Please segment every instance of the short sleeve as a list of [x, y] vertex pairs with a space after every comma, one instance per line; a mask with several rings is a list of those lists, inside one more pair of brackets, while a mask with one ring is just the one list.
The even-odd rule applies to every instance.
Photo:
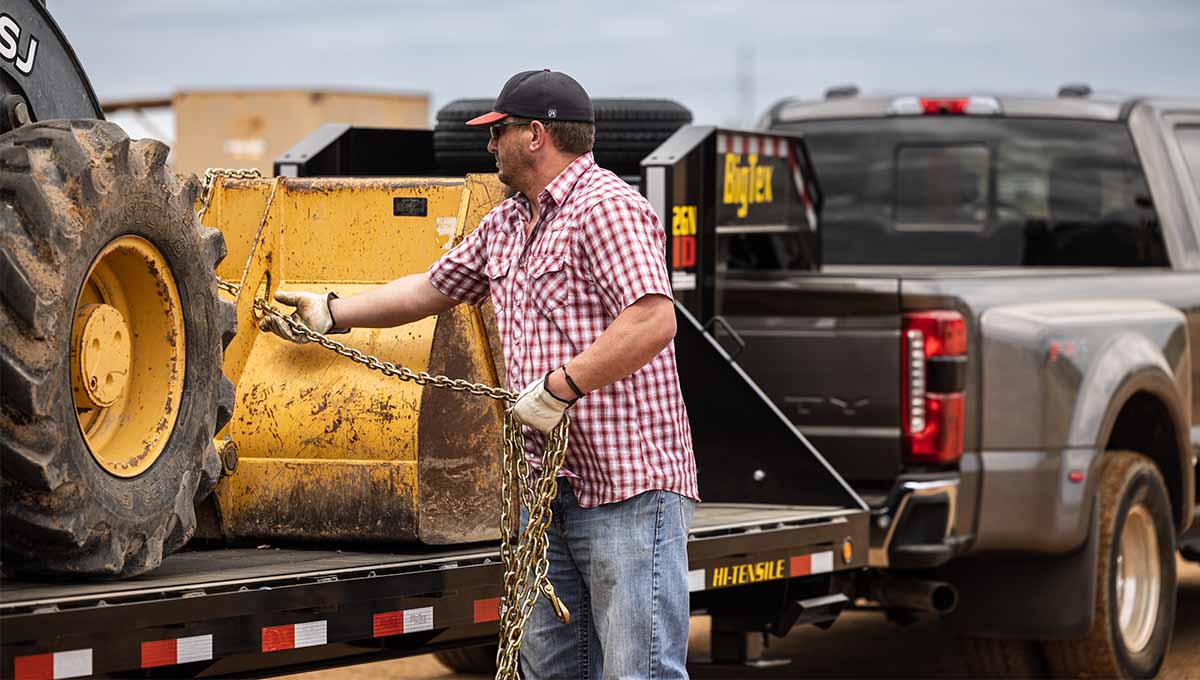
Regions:
[[592, 275], [598, 286], [610, 314], [615, 316], [648, 293], [671, 297], [672, 293], [665, 260], [665, 232], [648, 202], [622, 197], [604, 200], [593, 207], [584, 221], [584, 249], [590, 261]]
[[455, 301], [475, 306], [483, 304], [490, 292], [489, 279], [485, 272], [487, 260], [487, 244], [489, 233], [493, 230], [494, 211], [487, 215], [478, 227], [464, 238], [462, 242], [439, 258], [428, 270], [429, 279], [434, 288]]

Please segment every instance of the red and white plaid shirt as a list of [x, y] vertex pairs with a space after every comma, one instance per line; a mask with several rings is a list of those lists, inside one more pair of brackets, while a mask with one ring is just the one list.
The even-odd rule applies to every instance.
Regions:
[[[544, 189], [538, 198], [540, 220], [528, 240], [524, 229], [532, 216], [527, 198], [519, 194], [496, 206], [463, 242], [439, 259], [429, 270], [431, 284], [449, 298], [479, 306], [490, 295], [503, 344], [508, 388], [516, 392], [590, 347], [624, 309], [646, 295], [672, 296], [665, 260], [665, 232], [649, 203], [618, 176], [596, 165], [591, 152], [576, 159]], [[666, 490], [699, 500], [689, 421], [680, 390], [673, 342], [638, 371], [579, 400], [570, 410], [571, 428], [564, 472], [583, 508], [621, 501], [650, 490]], [[546, 437], [526, 427], [526, 458], [537, 465]]]

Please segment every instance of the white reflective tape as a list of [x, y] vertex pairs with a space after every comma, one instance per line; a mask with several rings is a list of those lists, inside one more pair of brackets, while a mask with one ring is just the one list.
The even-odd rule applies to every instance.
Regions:
[[738, 135], [734, 135], [730, 137], [732, 142], [731, 147], [732, 153], [741, 155], [744, 151], [744, 141], [742, 136]]
[[53, 653], [53, 676], [54, 680], [92, 675], [92, 649], [85, 649]]
[[688, 591], [692, 592], [704, 590], [706, 586], [706, 575], [705, 570], [700, 569], [698, 570], [690, 570], [688, 574]]
[[747, 154], [758, 154], [760, 151], [760, 139], [756, 136], [747, 137]]
[[831, 551], [812, 554], [811, 561], [811, 574], [832, 572], [833, 568], [833, 554]]
[[672, 288], [675, 292], [693, 290], [696, 288], [696, 276], [694, 273], [674, 271], [672, 274]]
[[176, 663], [186, 663], [213, 659], [213, 635], [208, 635], [180, 638], [176, 641], [177, 649], [176, 653], [177, 659]]
[[718, 134], [717, 147], [717, 153], [723, 154], [727, 152], [729, 148], [729, 136], [725, 134]]
[[294, 648], [323, 645], [327, 643], [327, 621], [322, 620], [304, 623], [295, 624], [294, 643]]
[[404, 633], [431, 630], [433, 627], [433, 607], [425, 607], [416, 609], [404, 610], [403, 614], [404, 618]]

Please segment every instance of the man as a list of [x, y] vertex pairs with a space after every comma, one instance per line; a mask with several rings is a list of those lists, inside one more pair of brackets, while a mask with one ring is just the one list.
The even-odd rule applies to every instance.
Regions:
[[[298, 309], [293, 317], [320, 333], [358, 327], [392, 327], [448, 310], [458, 302], [476, 305], [491, 297], [504, 349], [507, 381], [511, 389], [523, 387], [513, 413], [528, 429], [526, 456], [536, 464], [548, 433], [571, 407], [573, 425], [548, 534], [551, 584], [573, 615], [570, 625], [560, 624], [546, 599], [540, 597], [523, 636], [522, 665], [525, 678], [684, 678], [689, 616], [686, 542], [698, 494], [690, 430], [678, 380], [673, 343], [675, 317], [664, 255], [665, 231], [647, 201], [614, 174], [598, 167], [593, 160], [594, 118], [590, 97], [574, 79], [547, 70], [519, 72], [505, 84], [492, 111], [467, 123], [489, 126], [499, 178], [518, 192], [492, 210], [466, 239], [424, 273], [405, 277], [348, 299], [299, 292], [280, 292], [275, 298]], [[264, 327], [293, 340], [287, 328], [268, 317]]]

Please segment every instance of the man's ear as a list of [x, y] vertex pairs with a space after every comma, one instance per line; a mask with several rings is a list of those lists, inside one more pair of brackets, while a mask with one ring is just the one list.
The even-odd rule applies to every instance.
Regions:
[[532, 133], [529, 144], [529, 151], [537, 151], [551, 143], [548, 131], [544, 124], [541, 121], [535, 120], [530, 123], [529, 127]]

